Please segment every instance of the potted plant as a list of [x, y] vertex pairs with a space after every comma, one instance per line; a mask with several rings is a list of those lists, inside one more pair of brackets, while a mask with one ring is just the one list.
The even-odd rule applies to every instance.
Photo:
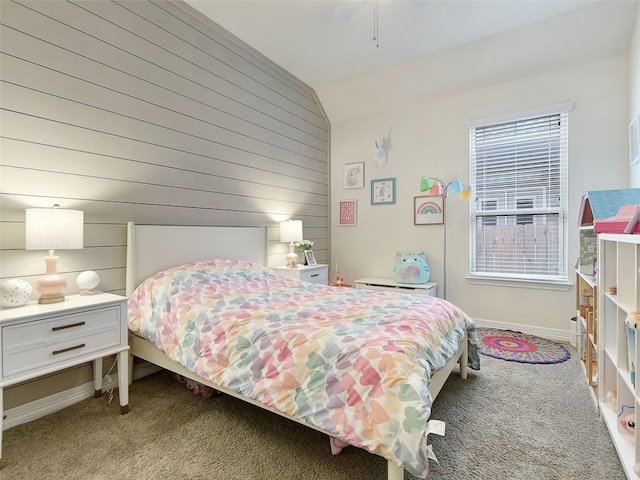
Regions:
[[301, 251], [300, 259], [300, 263], [305, 265], [307, 264], [305, 252], [312, 249], [314, 242], [309, 240], [303, 240], [294, 243], [297, 249]]

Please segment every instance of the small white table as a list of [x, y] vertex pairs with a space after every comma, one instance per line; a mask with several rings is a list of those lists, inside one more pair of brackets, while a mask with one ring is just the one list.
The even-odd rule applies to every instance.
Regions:
[[49, 304], [39, 304], [35, 301], [21, 307], [0, 310], [0, 459], [2, 450], [3, 389], [8, 386], [65, 369], [82, 363], [93, 362], [95, 396], [102, 395], [102, 358], [117, 354], [119, 398], [122, 414], [128, 413], [128, 342], [127, 297], [106, 293], [100, 293], [89, 296], [69, 295], [64, 302]]
[[421, 294], [431, 296], [436, 296], [437, 283], [433, 282], [429, 282], [421, 284], [399, 283], [390, 278], [372, 277], [368, 277], [360, 279], [354, 281], [356, 288], [363, 288], [377, 290], [389, 290], [401, 293], [416, 294]]
[[328, 265], [324, 264], [319, 264], [315, 265], [299, 265], [293, 269], [286, 266], [282, 266], [274, 267], [273, 270], [280, 274], [305, 281], [313, 283], [327, 285], [328, 283]]

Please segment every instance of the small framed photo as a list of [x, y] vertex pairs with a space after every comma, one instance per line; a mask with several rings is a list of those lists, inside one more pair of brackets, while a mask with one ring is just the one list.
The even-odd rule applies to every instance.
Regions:
[[339, 202], [339, 225], [354, 226], [357, 224], [357, 200], [344, 200]]
[[314, 253], [312, 250], [305, 250], [304, 254], [306, 259], [307, 265], [315, 265], [317, 264]]
[[353, 189], [364, 188], [364, 162], [359, 162], [357, 163], [349, 163], [344, 165], [344, 170], [343, 185], [344, 189]]
[[376, 205], [395, 204], [396, 200], [396, 178], [386, 178], [384, 179], [377, 179], [371, 180], [371, 205]]
[[414, 197], [414, 225], [423, 225], [444, 224], [444, 197], [440, 195], [438, 196], [418, 196]]
[[636, 115], [636, 116], [632, 121], [629, 126], [629, 140], [630, 162], [631, 165], [634, 165], [640, 162], [640, 125], [639, 127], [640, 119], [640, 115]]

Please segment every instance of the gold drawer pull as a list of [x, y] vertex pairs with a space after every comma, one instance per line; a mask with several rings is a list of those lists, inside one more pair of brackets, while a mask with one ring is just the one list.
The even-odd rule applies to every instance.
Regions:
[[85, 323], [84, 321], [76, 323], [62, 326], [53, 327], [52, 330], [55, 331], [63, 330], [64, 329], [77, 327], [85, 325]]
[[53, 355], [55, 355], [82, 348], [86, 346], [84, 343], [78, 345], [70, 347], [64, 349], [52, 351]]

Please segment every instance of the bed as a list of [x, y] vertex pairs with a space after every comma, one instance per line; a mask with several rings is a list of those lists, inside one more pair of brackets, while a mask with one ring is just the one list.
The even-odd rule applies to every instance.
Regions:
[[433, 425], [429, 417], [432, 403], [457, 362], [462, 378], [466, 378], [468, 366], [480, 368], [474, 346], [477, 340], [474, 322], [455, 306], [438, 298], [390, 292], [323, 286], [282, 276], [267, 268], [267, 230], [262, 227], [201, 227], [138, 225], [128, 223], [127, 286], [131, 354], [163, 368], [328, 434], [334, 454], [346, 445], [354, 445], [387, 458], [389, 480], [402, 480], [404, 469], [421, 478], [427, 477], [430, 452], [426, 437]]

